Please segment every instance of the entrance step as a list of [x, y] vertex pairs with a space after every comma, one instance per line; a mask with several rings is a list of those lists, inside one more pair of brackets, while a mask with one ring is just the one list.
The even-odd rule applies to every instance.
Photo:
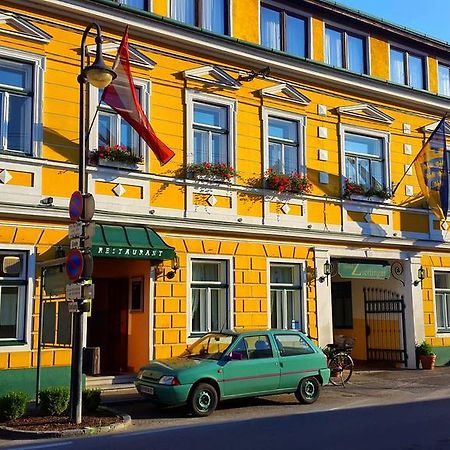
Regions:
[[134, 389], [135, 374], [124, 374], [123, 375], [99, 376], [86, 376], [86, 387], [93, 389], [100, 389], [103, 391], [109, 390], [113, 390]]

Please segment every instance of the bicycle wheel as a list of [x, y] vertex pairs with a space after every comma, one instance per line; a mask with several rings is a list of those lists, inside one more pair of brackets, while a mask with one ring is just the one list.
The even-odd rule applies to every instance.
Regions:
[[348, 382], [352, 374], [353, 369], [354, 365], [352, 358], [347, 354], [342, 352], [336, 354], [332, 356], [328, 363], [328, 367], [330, 370], [330, 382], [334, 385], [343, 385]]

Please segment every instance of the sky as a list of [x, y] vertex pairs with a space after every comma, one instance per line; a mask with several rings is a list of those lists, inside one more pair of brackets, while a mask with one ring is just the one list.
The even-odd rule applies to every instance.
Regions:
[[403, 26], [446, 42], [450, 42], [450, 0], [336, 0], [336, 3], [349, 7]]

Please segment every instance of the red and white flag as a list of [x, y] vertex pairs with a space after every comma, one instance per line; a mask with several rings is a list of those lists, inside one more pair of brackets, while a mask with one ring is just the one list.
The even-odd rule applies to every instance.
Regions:
[[102, 100], [117, 112], [123, 119], [127, 121], [130, 125], [149, 146], [151, 148], [161, 164], [165, 164], [176, 154], [157, 137], [146, 116], [139, 102], [130, 69], [128, 39], [128, 28], [127, 26], [120, 45], [114, 69], [117, 75], [110, 85], [105, 88], [102, 96]]

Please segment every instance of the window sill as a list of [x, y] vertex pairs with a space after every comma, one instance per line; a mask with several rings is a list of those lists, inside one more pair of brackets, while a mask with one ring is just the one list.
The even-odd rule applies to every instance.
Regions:
[[12, 352], [16, 352], [29, 351], [31, 350], [29, 343], [25, 342], [26, 341], [9, 340], [3, 340], [1, 341], [0, 342], [0, 353]]
[[220, 183], [228, 184], [232, 183], [233, 179], [229, 179], [223, 178], [219, 176], [209, 175], [189, 174], [189, 178], [199, 181], [213, 183], [217, 184]]
[[391, 198], [385, 199], [375, 196], [369, 197], [362, 195], [352, 195], [347, 197], [343, 197], [344, 200], [351, 201], [355, 201], [371, 203], [380, 203], [387, 204], [391, 203]]

